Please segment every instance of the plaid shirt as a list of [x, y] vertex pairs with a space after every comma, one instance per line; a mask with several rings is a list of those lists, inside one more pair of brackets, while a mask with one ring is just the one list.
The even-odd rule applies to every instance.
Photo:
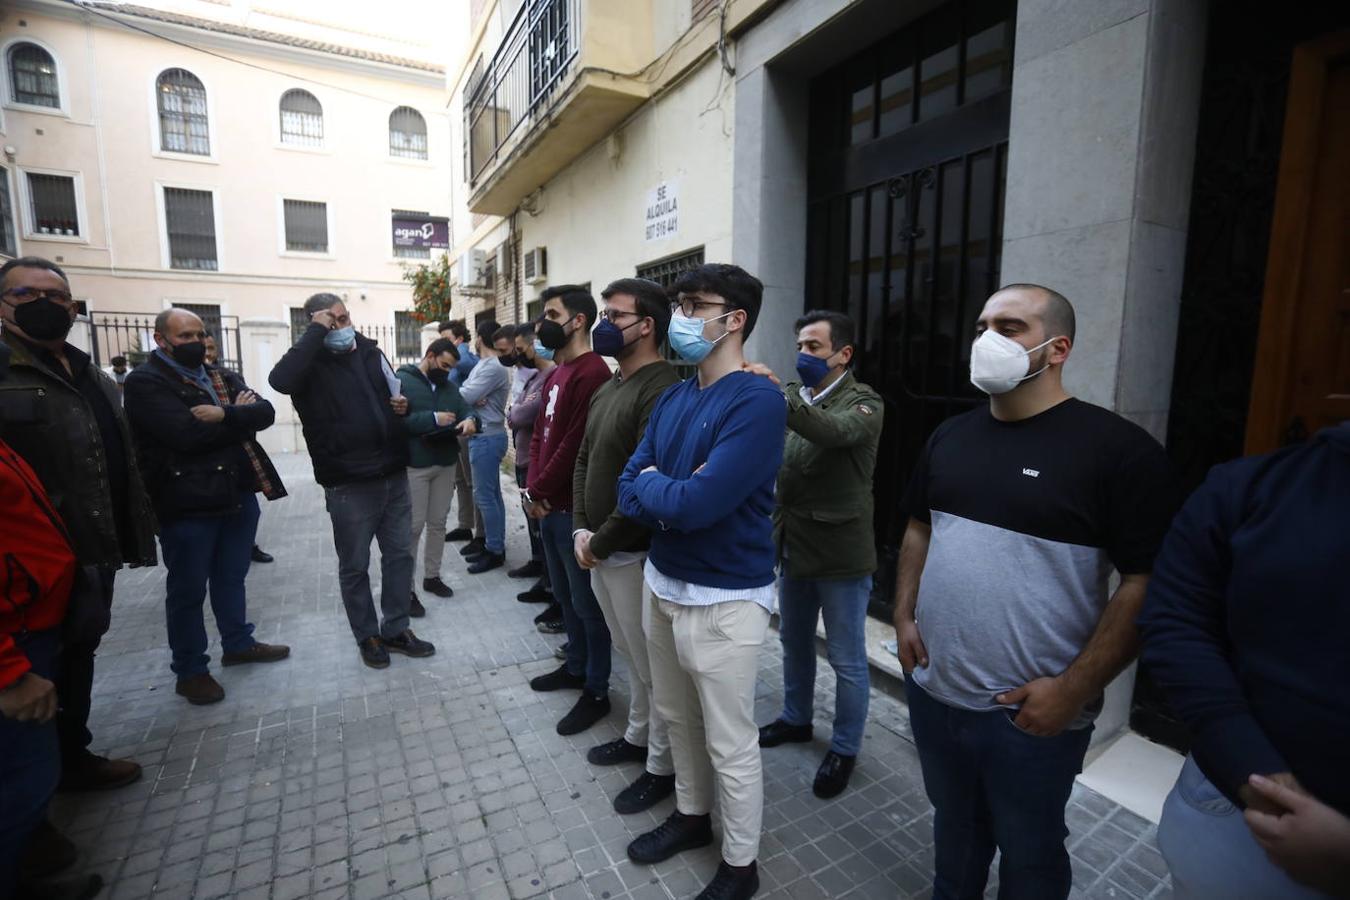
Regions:
[[[243, 442], [243, 448], [249, 460], [255, 476], [256, 487], [269, 501], [279, 499], [287, 495], [285, 488], [278, 482], [273, 481], [268, 467], [263, 465], [256, 442], [246, 438]], [[231, 405], [227, 386], [224, 378], [217, 368], [206, 368], [218, 403], [223, 408]], [[196, 385], [194, 381], [185, 378], [183, 382]]]

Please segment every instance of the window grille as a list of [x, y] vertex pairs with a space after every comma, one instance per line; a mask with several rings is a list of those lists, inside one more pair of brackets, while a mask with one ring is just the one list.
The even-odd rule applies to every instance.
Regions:
[[198, 155], [210, 155], [210, 146], [206, 91], [201, 81], [195, 75], [185, 70], [176, 68], [166, 70], [157, 78], [157, 98], [160, 126], [161, 147], [164, 151]]
[[395, 157], [426, 160], [428, 156], [427, 131], [425, 120], [419, 112], [403, 105], [392, 112], [389, 119], [389, 135], [390, 155]]
[[12, 102], [52, 108], [60, 108], [59, 84], [54, 58], [44, 49], [32, 43], [20, 43], [13, 46], [9, 52], [9, 68]]
[[308, 201], [285, 199], [283, 203], [285, 238], [287, 250], [297, 252], [328, 253], [328, 228], [326, 203]]
[[290, 145], [317, 147], [323, 146], [323, 114], [321, 104], [310, 92], [299, 89], [287, 90], [280, 100], [280, 131], [282, 143]]
[[81, 234], [78, 218], [78, 208], [75, 190], [75, 178], [68, 176], [29, 173], [27, 177], [29, 190], [33, 230], [39, 234], [77, 236]]
[[214, 271], [218, 268], [218, 262], [212, 192], [177, 188], [164, 188], [165, 220], [171, 268]]

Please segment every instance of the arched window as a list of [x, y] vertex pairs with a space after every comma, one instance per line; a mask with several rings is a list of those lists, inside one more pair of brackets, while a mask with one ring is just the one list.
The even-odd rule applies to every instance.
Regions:
[[162, 151], [199, 155], [210, 155], [210, 145], [206, 91], [201, 81], [193, 74], [183, 69], [176, 68], [163, 71], [155, 81], [160, 128], [160, 142]]
[[25, 42], [15, 44], [8, 52], [8, 65], [11, 89], [11, 100], [16, 103], [59, 109], [61, 105], [56, 63], [50, 53], [35, 44]]
[[424, 118], [417, 110], [402, 105], [392, 112], [389, 119], [390, 156], [424, 160], [428, 158], [427, 130]]
[[322, 107], [317, 98], [307, 91], [300, 89], [291, 89], [284, 93], [280, 102], [280, 132], [282, 144], [317, 147], [323, 145], [323, 118]]

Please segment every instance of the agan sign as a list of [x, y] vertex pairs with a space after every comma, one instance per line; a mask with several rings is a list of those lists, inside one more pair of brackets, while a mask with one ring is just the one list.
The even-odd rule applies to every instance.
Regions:
[[395, 216], [392, 220], [393, 247], [401, 248], [449, 249], [449, 219], [444, 217], [405, 217]]

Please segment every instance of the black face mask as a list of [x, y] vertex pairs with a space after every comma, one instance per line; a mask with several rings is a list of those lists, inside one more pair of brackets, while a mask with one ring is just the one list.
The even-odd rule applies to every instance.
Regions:
[[14, 321], [31, 339], [42, 341], [60, 340], [65, 338], [73, 326], [73, 322], [67, 309], [45, 297], [25, 303], [14, 305]]
[[501, 365], [508, 367], [514, 367], [518, 362], [518, 358], [516, 354], [512, 353], [513, 354], [501, 354], [498, 356], [498, 360]]
[[548, 349], [555, 351], [564, 348], [571, 335], [558, 323], [548, 319], [541, 319], [536, 327], [536, 335], [543, 346]]
[[433, 385], [440, 386], [446, 384], [450, 373], [446, 369], [434, 368], [429, 371], [428, 376]]
[[206, 349], [205, 343], [198, 341], [169, 346], [168, 351], [175, 361], [186, 368], [193, 369], [201, 367], [204, 361]]

